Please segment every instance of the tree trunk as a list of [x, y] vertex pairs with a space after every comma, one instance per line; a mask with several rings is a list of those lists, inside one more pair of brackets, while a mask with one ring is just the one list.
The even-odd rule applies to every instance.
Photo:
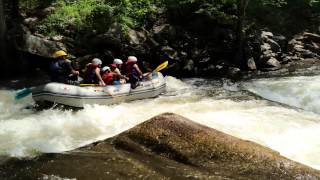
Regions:
[[10, 2], [11, 8], [10, 6], [11, 10], [11, 13], [12, 17], [16, 18], [20, 16], [19, 11], [19, 0], [10, 0]]
[[248, 5], [249, 1], [250, 0], [239, 0], [237, 1], [238, 13], [238, 19], [236, 33], [237, 36], [236, 45], [235, 62], [239, 67], [243, 67], [246, 63], [245, 62], [244, 52], [245, 34], [244, 30], [246, 13], [246, 9]]
[[0, 0], [0, 59], [1, 57], [0, 62], [1, 63], [0, 70], [0, 74], [3, 73], [4, 73], [5, 68], [8, 63], [6, 52], [6, 27], [4, 11], [4, 5], [3, 0]]

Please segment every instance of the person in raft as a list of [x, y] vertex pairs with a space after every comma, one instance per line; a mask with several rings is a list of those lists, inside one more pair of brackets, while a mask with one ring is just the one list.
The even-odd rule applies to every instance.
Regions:
[[113, 85], [114, 78], [116, 78], [113, 76], [116, 76], [116, 73], [112, 72], [110, 68], [111, 67], [105, 66], [102, 69], [102, 78], [105, 84], [108, 85]]
[[128, 82], [131, 84], [131, 88], [136, 88], [139, 84], [138, 82], [142, 79], [143, 75], [143, 74], [138, 65], [137, 62], [138, 61], [136, 57], [134, 56], [129, 56], [125, 64], [125, 76], [129, 78]]
[[86, 66], [86, 70], [85, 74], [84, 83], [89, 84], [98, 84], [104, 86], [106, 85], [103, 80], [100, 73], [101, 73], [100, 67], [101, 69], [102, 61], [100, 59], [96, 58], [94, 58], [91, 63], [87, 64]]
[[120, 75], [121, 75], [121, 71], [123, 63], [124, 62], [120, 59], [116, 59], [118, 58], [114, 59], [113, 64], [117, 65], [116, 66], [115, 70], [113, 71], [116, 73]]
[[110, 68], [112, 73], [114, 73], [113, 78], [114, 76], [113, 80], [114, 78], [113, 83], [113, 85], [117, 85], [124, 84], [127, 82], [125, 81], [130, 79], [125, 76], [118, 73], [120, 72], [117, 71], [118, 69], [116, 64], [110, 64]]
[[73, 80], [78, 78], [79, 74], [79, 71], [74, 70], [71, 64], [71, 61], [67, 59], [67, 54], [66, 52], [62, 50], [57, 50], [59, 51], [54, 52], [53, 56], [54, 58], [49, 67], [50, 74], [49, 72], [49, 74], [52, 82], [68, 83]]

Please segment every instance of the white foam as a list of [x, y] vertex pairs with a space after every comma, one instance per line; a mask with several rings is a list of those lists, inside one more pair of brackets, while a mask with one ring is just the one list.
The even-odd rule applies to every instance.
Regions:
[[320, 100], [319, 102], [320, 96], [320, 76], [303, 76], [301, 77], [282, 78], [276, 79], [264, 79], [251, 81], [243, 84], [244, 89], [252, 92], [267, 99], [279, 102], [300, 108], [318, 113], [320, 113]]
[[[237, 102], [226, 99], [222, 99], [218, 100], [213, 97], [207, 97], [199, 96], [194, 92], [203, 91], [192, 84], [193, 80], [183, 82], [171, 77], [167, 84], [170, 88], [182, 93], [178, 93], [174, 96], [161, 96], [157, 98], [137, 101], [110, 106], [87, 106], [82, 110], [76, 112], [56, 110], [46, 110], [35, 113], [30, 110], [25, 110], [21, 111], [21, 107], [27, 103], [31, 103], [31, 99], [17, 103], [12, 99], [1, 100], [0, 119], [0, 155], [19, 156], [33, 156], [43, 152], [61, 152], [73, 149], [95, 141], [114, 136], [154, 116], [164, 112], [173, 112], [184, 116], [197, 122], [243, 139], [251, 140], [271, 148], [279, 152], [283, 155], [316, 168], [320, 168], [320, 145], [319, 141], [320, 133], [320, 119], [318, 114], [305, 111], [301, 111], [275, 105], [263, 100], [254, 100]], [[0, 91], [1, 98], [11, 96], [13, 93], [9, 91]]]

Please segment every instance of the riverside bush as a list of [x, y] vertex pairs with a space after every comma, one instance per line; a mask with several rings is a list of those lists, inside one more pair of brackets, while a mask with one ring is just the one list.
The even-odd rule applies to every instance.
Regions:
[[[149, 16], [154, 18], [154, 15], [161, 11], [166, 13], [173, 24], [185, 24], [190, 25], [189, 21], [196, 16], [200, 19], [205, 19], [206, 23], [236, 26], [239, 16], [239, 11], [238, 2], [241, 0], [19, 0], [21, 10], [33, 12], [45, 7], [52, 6], [56, 7], [54, 13], [44, 18], [37, 26], [38, 33], [47, 34], [62, 34], [70, 32], [85, 31], [95, 30], [100, 33], [107, 31], [111, 23], [116, 22], [121, 26], [124, 33], [130, 28], [147, 26]], [[282, 33], [289, 31], [293, 34], [308, 26], [313, 30], [318, 29], [320, 4], [318, 0], [247, 0], [249, 3], [246, 14], [249, 24], [257, 23], [263, 26], [269, 27]], [[297, 20], [305, 23], [296, 23]]]
[[96, 4], [96, 0], [81, 0], [79, 1], [58, 1], [57, 5], [56, 6], [57, 8], [55, 12], [47, 17], [48, 18], [44, 19], [39, 29], [41, 33], [48, 34], [55, 34], [62, 33], [66, 30], [78, 31], [81, 30], [86, 29], [88, 26], [87, 20], [87, 16], [89, 16], [94, 8], [100, 4]]
[[48, 34], [58, 34], [63, 33], [67, 31], [85, 31], [90, 29], [102, 32], [108, 29], [108, 27], [112, 22], [117, 21], [120, 25], [125, 33], [128, 28], [133, 28], [138, 27], [144, 25], [148, 16], [149, 15], [156, 12], [155, 7], [156, 7], [154, 2], [158, 2], [151, 0], [57, 0], [56, 7], [56, 11], [43, 20], [37, 29], [41, 32], [39, 33]]

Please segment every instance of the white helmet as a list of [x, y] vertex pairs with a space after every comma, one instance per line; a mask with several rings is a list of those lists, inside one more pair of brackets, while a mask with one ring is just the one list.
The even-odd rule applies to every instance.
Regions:
[[114, 59], [113, 64], [120, 64], [118, 65], [123, 64], [123, 61], [120, 59]]
[[101, 65], [102, 63], [102, 61], [100, 59], [96, 58], [95, 57], [92, 61], [92, 64], [97, 65]]
[[105, 65], [102, 69], [102, 72], [104, 72], [108, 70], [109, 71], [110, 71], [110, 67], [106, 66]]
[[128, 59], [128, 61], [135, 62], [137, 62], [137, 58], [134, 56], [129, 56]]

